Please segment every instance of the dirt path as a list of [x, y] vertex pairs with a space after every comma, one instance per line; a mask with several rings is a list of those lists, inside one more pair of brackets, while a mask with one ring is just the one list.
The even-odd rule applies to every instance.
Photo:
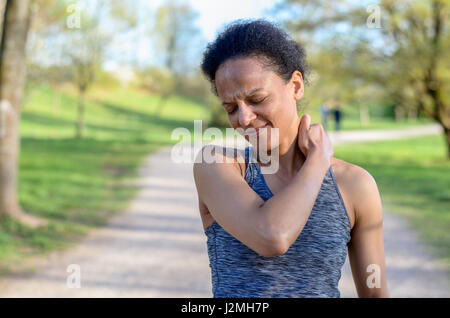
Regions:
[[[55, 253], [39, 262], [34, 273], [21, 273], [12, 275], [0, 281], [0, 297], [212, 297], [209, 263], [206, 248], [206, 240], [198, 213], [196, 192], [193, 180], [191, 164], [175, 164], [170, 159], [170, 148], [165, 148], [148, 158], [140, 170], [140, 178], [137, 182], [143, 188], [124, 213], [113, 218], [108, 226], [95, 231], [74, 248], [62, 253]], [[384, 228], [388, 284], [391, 297], [450, 297], [448, 269], [433, 260], [415, 234], [402, 219], [385, 211]], [[342, 297], [356, 297], [348, 261], [344, 266], [342, 278], [339, 285]], [[71, 274], [66, 270], [70, 264], [80, 265], [81, 288], [68, 288], [67, 279]]]

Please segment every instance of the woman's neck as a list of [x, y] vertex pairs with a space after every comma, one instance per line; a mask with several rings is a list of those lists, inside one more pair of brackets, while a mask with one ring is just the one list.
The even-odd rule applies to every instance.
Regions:
[[301, 167], [306, 159], [302, 152], [298, 146], [298, 133], [299, 119], [297, 118], [293, 123], [290, 128], [289, 133], [284, 136], [283, 139], [280, 139], [277, 151], [270, 151], [269, 157], [273, 154], [278, 155], [279, 166], [278, 170], [275, 174], [279, 175], [283, 179], [289, 179], [294, 176], [296, 172], [300, 170]]
[[277, 174], [285, 178], [289, 179], [295, 175], [300, 169], [306, 159], [301, 151], [298, 146], [298, 136], [296, 135], [295, 137], [287, 138], [283, 141], [280, 141], [279, 152], [279, 171]]

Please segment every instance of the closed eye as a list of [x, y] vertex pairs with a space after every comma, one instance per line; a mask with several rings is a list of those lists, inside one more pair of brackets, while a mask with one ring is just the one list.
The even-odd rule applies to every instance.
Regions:
[[[265, 98], [258, 100], [251, 100], [249, 101], [250, 103], [255, 105], [259, 104], [263, 102], [268, 98], [266, 96]], [[236, 111], [237, 107], [234, 107], [231, 111], [227, 111], [228, 114], [232, 114]], [[228, 103], [223, 103], [226, 104]]]
[[264, 98], [259, 100], [255, 100], [249, 101], [253, 104], [259, 104], [266, 100], [266, 98]]

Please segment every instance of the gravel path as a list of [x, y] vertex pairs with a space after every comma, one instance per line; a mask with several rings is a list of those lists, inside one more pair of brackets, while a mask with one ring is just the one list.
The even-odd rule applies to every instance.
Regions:
[[[64, 252], [53, 253], [46, 258], [35, 261], [35, 271], [10, 275], [0, 282], [0, 297], [211, 297], [211, 281], [206, 246], [206, 240], [198, 212], [196, 192], [192, 174], [192, 164], [175, 164], [170, 159], [170, 148], [165, 148], [148, 157], [144, 165], [140, 169], [140, 178], [137, 182], [141, 187], [141, 191], [124, 212], [112, 219], [108, 226], [94, 231], [75, 247]], [[432, 258], [413, 230], [399, 217], [384, 210], [384, 232], [388, 286], [391, 297], [450, 297], [450, 281], [448, 268]], [[349, 264], [347, 259], [339, 286], [342, 297], [356, 297]], [[71, 263], [80, 265], [81, 288], [69, 288], [67, 282], [69, 275], [74, 275], [66, 271]], [[352, 135], [344, 131], [340, 136], [341, 140], [348, 137]], [[391, 139], [397, 133], [390, 133]]]

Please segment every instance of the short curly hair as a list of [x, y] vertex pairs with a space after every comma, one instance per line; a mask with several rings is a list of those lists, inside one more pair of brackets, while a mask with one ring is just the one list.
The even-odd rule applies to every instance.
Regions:
[[227, 25], [214, 41], [208, 44], [203, 54], [203, 59], [201, 65], [201, 70], [211, 84], [214, 94], [218, 96], [215, 79], [215, 75], [218, 68], [226, 61], [233, 58], [246, 57], [260, 57], [264, 64], [276, 73], [287, 83], [291, 78], [293, 71], [298, 70], [302, 74], [304, 82], [307, 83], [306, 74], [309, 70], [306, 60], [306, 54], [304, 48], [289, 36], [287, 32], [275, 24], [263, 19], [239, 19]]

